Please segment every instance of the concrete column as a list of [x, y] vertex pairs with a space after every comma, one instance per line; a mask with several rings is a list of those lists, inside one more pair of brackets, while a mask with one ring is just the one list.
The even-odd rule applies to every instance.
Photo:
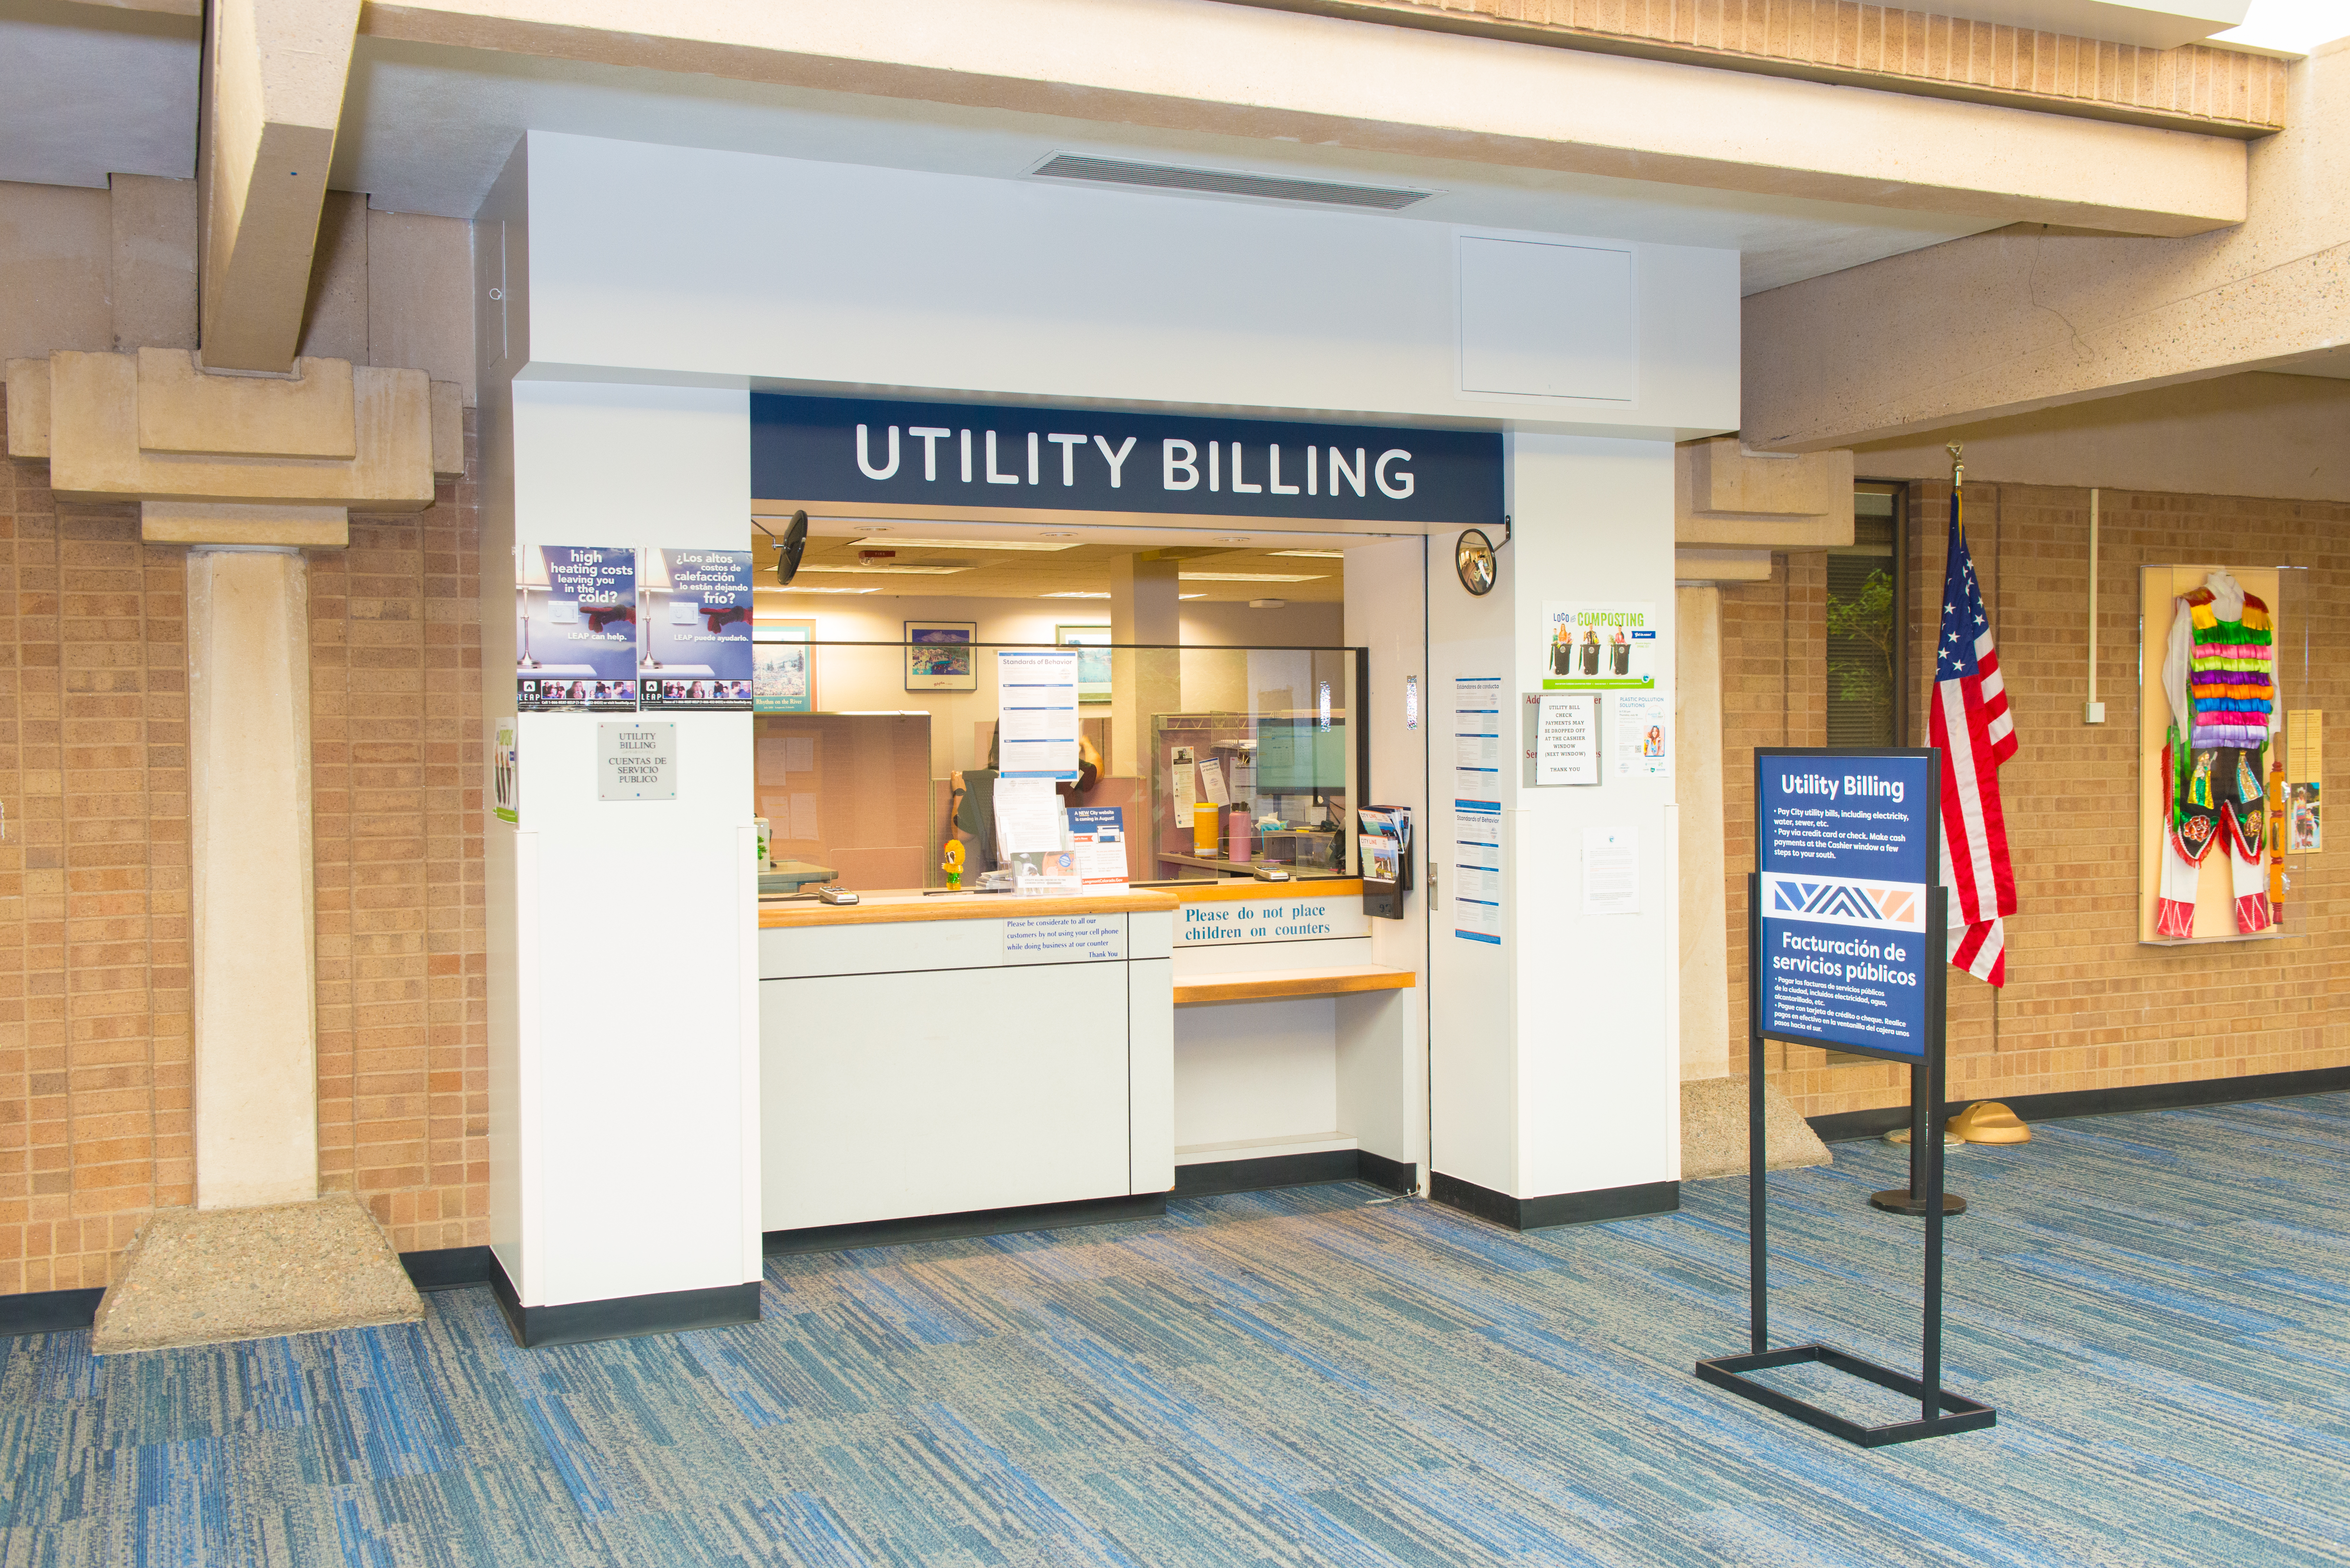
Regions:
[[1711, 583], [1678, 585], [1675, 596], [1676, 651], [1675, 705], [1679, 744], [1676, 760], [1676, 794], [1679, 809], [1679, 929], [1680, 1075], [1684, 1081], [1725, 1077], [1730, 1073], [1727, 964], [1720, 587]]
[[306, 562], [295, 548], [197, 545], [189, 557], [190, 752], [193, 908], [194, 1114], [197, 1208], [220, 1209], [309, 1200], [317, 1196], [317, 1160], [310, 711]]

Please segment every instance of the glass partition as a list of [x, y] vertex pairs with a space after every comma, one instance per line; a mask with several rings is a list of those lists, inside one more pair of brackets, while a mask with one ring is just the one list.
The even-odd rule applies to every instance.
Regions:
[[[1251, 877], [1258, 866], [1277, 867], [1300, 879], [1353, 876], [1351, 810], [1368, 763], [1367, 735], [1352, 720], [1362, 696], [1363, 650], [1339, 648], [1099, 645], [1078, 650], [1079, 779], [1055, 786], [1063, 807], [1118, 811], [1128, 881], [1138, 884]], [[820, 641], [764, 622], [757, 629], [754, 733], [755, 814], [767, 821], [771, 852], [761, 887], [772, 896], [832, 879], [858, 891], [946, 887], [946, 844], [962, 844], [966, 889], [1009, 859], [995, 842], [993, 786], [1003, 759], [1004, 691], [998, 685], [999, 656], [1047, 650], [1035, 644], [983, 644], [952, 639], [894, 643]]]

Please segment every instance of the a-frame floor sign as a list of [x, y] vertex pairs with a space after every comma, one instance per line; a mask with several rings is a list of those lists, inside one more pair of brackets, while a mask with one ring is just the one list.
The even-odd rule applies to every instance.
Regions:
[[[1698, 1377], [1858, 1446], [1871, 1448], [1994, 1426], [1995, 1410], [1940, 1387], [1946, 934], [1945, 889], [1938, 884], [1939, 754], [1933, 750], [1757, 749], [1756, 801], [1757, 871], [1749, 877], [1750, 1353], [1698, 1362]], [[1925, 1220], [1921, 1374], [1913, 1377], [1818, 1342], [1773, 1350], [1769, 1342], [1764, 1060], [1766, 1037], [1908, 1063], [1915, 1103], [1926, 1106], [1924, 1136], [1913, 1139]], [[1755, 1380], [1755, 1372], [1816, 1362], [1918, 1401], [1916, 1419], [1867, 1427]]]

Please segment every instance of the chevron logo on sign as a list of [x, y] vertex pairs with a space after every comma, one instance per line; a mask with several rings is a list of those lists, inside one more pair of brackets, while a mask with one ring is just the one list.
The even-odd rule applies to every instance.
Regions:
[[1765, 918], [1799, 919], [1822, 923], [1920, 932], [1924, 929], [1922, 885], [1765, 873], [1763, 877]]

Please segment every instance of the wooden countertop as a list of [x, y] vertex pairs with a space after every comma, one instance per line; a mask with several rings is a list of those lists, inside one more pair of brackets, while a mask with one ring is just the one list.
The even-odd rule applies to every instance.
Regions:
[[1009, 894], [942, 893], [926, 898], [919, 889], [864, 892], [857, 905], [829, 906], [811, 900], [761, 904], [758, 921], [761, 929], [987, 919], [1024, 919], [1086, 914], [1168, 912], [1179, 907], [1171, 891], [1150, 889], [1112, 889], [1069, 896], [1025, 897]]
[[1293, 880], [1283, 882], [1263, 882], [1251, 878], [1214, 884], [1170, 888], [1162, 890], [1184, 903], [1222, 900], [1360, 897], [1363, 884], [1357, 877]]
[[1418, 980], [1415, 971], [1374, 965], [1350, 965], [1308, 969], [1196, 974], [1176, 981], [1173, 999], [1176, 1005], [1342, 994], [1414, 988]]

